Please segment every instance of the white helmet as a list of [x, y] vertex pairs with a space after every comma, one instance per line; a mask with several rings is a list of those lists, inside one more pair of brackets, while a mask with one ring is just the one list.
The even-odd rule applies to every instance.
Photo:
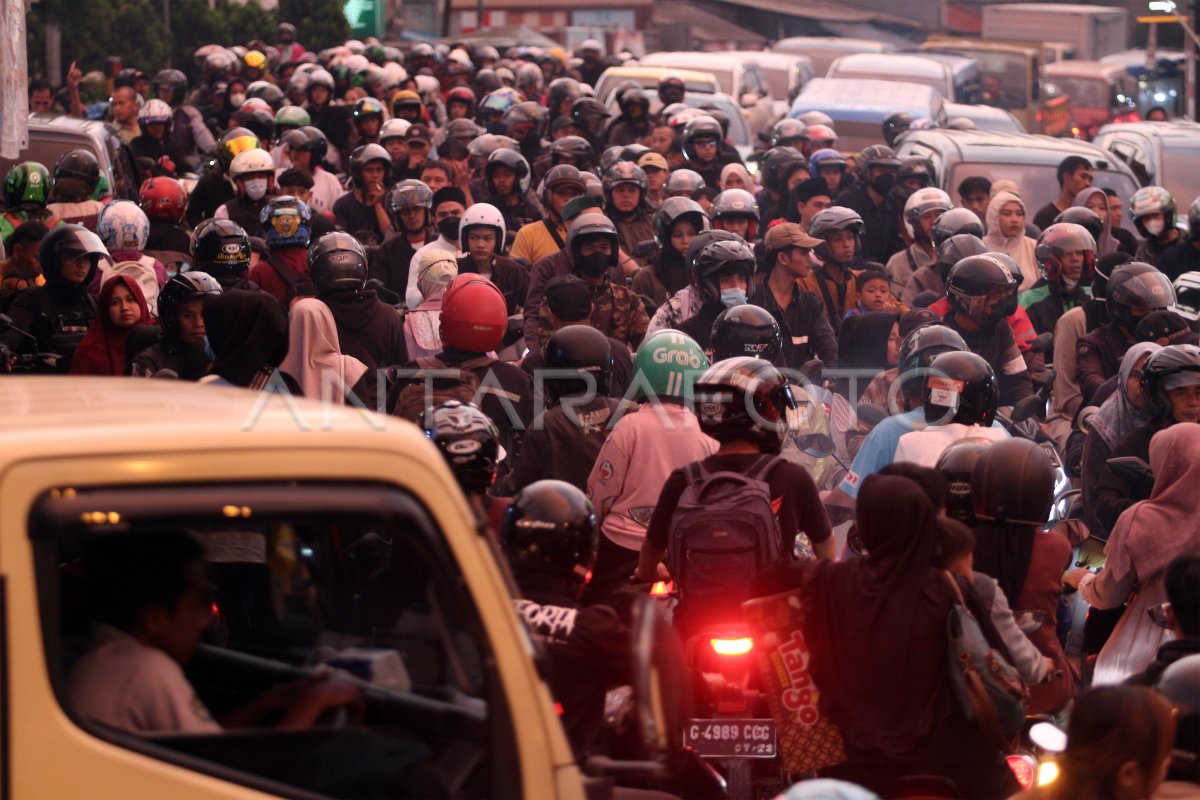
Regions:
[[244, 150], [235, 156], [231, 163], [229, 170], [229, 175], [233, 179], [256, 173], [270, 173], [273, 177], [275, 173], [275, 164], [269, 151], [261, 149]]
[[157, 99], [152, 99], [145, 102], [138, 113], [138, 119], [141, 124], [147, 124], [159, 122], [166, 122], [172, 119], [173, 112], [170, 106], [164, 101]]
[[461, 219], [459, 226], [459, 250], [467, 253], [467, 232], [470, 227], [477, 226], [488, 226], [497, 230], [496, 254], [503, 249], [506, 232], [506, 228], [504, 218], [499, 209], [493, 205], [485, 203], [476, 203], [468, 208]]
[[379, 141], [382, 143], [389, 139], [405, 137], [412, 124], [407, 120], [399, 118], [393, 118], [386, 121], [381, 128], [379, 134]]
[[415, 78], [417, 89], [423, 100], [427, 102], [431, 96], [436, 94], [440, 96], [441, 89], [441, 85], [439, 81], [436, 77], [428, 75], [416, 75]]
[[1200, 319], [1200, 272], [1190, 271], [1182, 274], [1175, 280], [1174, 285], [1176, 297], [1176, 305], [1172, 310], [1191, 322], [1195, 322]]
[[100, 212], [97, 219], [96, 233], [109, 251], [135, 251], [140, 252], [145, 249], [149, 234], [149, 221], [146, 215], [135, 202], [124, 200], [117, 200], [103, 207]]
[[922, 215], [930, 211], [949, 211], [954, 207], [949, 195], [943, 190], [936, 188], [923, 188], [915, 191], [906, 201], [903, 214], [905, 229], [910, 239], [915, 239], [915, 226]]

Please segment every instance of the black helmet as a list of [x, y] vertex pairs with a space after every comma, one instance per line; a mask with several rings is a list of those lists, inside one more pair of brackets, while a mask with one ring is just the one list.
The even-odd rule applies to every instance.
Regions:
[[408, 179], [397, 182], [389, 191], [387, 199], [387, 209], [394, 228], [398, 230], [403, 230], [403, 225], [400, 220], [400, 212], [406, 209], [416, 207], [423, 207], [426, 211], [426, 225], [429, 225], [433, 196], [433, 192], [424, 182], [413, 179]]
[[722, 443], [740, 440], [758, 444], [764, 452], [778, 454], [786, 436], [797, 423], [797, 406], [786, 378], [767, 360], [745, 357], [733, 357], [715, 364], [703, 373], [694, 385], [695, 406], [701, 429], [704, 433]]
[[361, 291], [365, 286], [367, 275], [367, 258], [365, 249], [358, 239], [344, 232], [331, 232], [322, 236], [309, 247], [307, 258], [310, 277], [321, 297], [340, 292]]
[[579, 246], [584, 239], [598, 236], [602, 236], [608, 239], [611, 245], [611, 254], [608, 267], [616, 267], [618, 263], [619, 235], [613, 222], [606, 216], [596, 211], [588, 211], [576, 217], [571, 223], [567, 231], [566, 248], [575, 264], [580, 262]]
[[807, 162], [799, 151], [791, 147], [773, 147], [764, 154], [761, 163], [764, 188], [777, 192], [782, 192], [786, 190], [786, 182], [792, 171], [799, 168], [807, 169]]
[[1070, 223], [1082, 226], [1090, 233], [1094, 240], [1099, 241], [1103, 233], [1104, 224], [1099, 215], [1091, 209], [1084, 206], [1072, 206], [1062, 212], [1055, 218], [1054, 223]]
[[301, 126], [300, 130], [308, 134], [310, 138], [309, 142], [306, 147], [312, 154], [311, 162], [314, 166], [323, 162], [328, 151], [329, 142], [323, 131], [313, 126]]
[[487, 131], [480, 126], [472, 120], [467, 118], [458, 118], [447, 123], [443, 130], [446, 140], [459, 140], [466, 144]]
[[1045, 229], [1038, 238], [1035, 253], [1038, 265], [1046, 279], [1052, 283], [1060, 284], [1064, 276], [1062, 258], [1069, 253], [1083, 251], [1084, 261], [1079, 283], [1085, 286], [1090, 285], [1095, 267], [1096, 241], [1088, 230], [1081, 225], [1064, 222], [1056, 222]]
[[224, 277], [241, 278], [250, 268], [251, 247], [247, 233], [241, 226], [231, 220], [221, 219], [210, 219], [201, 222], [194, 230], [191, 243], [191, 253], [193, 257], [193, 267], [220, 279]]
[[681, 145], [683, 154], [687, 161], [696, 160], [694, 145], [698, 139], [713, 139], [719, 143], [724, 139], [723, 130], [719, 122], [710, 115], [705, 114], [694, 117], [686, 124], [683, 132]]
[[889, 147], [894, 147], [899, 136], [908, 130], [913, 121], [913, 117], [906, 112], [896, 112], [885, 118], [882, 124], [882, 131], [884, 139]]
[[626, 161], [619, 161], [604, 171], [602, 181], [605, 203], [607, 208], [613, 208], [612, 191], [618, 185], [634, 185], [640, 190], [639, 200], [644, 199], [648, 184], [645, 172], [634, 163]]
[[664, 193], [668, 196], [679, 195], [690, 198], [697, 192], [707, 187], [703, 177], [693, 170], [682, 168], [671, 172], [664, 186]]
[[808, 141], [809, 137], [807, 125], [798, 119], [786, 118], [780, 120], [772, 127], [770, 143], [772, 148], [785, 146], [794, 148], [795, 144]]
[[426, 408], [422, 416], [422, 426], [427, 437], [438, 447], [462, 489], [469, 494], [481, 494], [492, 486], [500, 455], [499, 432], [492, 420], [473, 404], [464, 404], [456, 400], [448, 400], [435, 407]]
[[603, 130], [604, 126], [609, 118], [610, 114], [606, 106], [594, 97], [586, 96], [578, 98], [572, 105], [571, 114], [573, 120], [590, 136], [598, 136]]
[[720, 297], [719, 278], [722, 274], [732, 273], [741, 274], [749, 285], [757, 265], [753, 250], [745, 241], [733, 234], [729, 234], [731, 239], [707, 241], [696, 253], [692, 265], [693, 282], [700, 288], [702, 294], [707, 302], [715, 301]]
[[369, 143], [358, 147], [351, 153], [349, 163], [349, 171], [356, 186], [361, 187], [363, 184], [362, 171], [368, 163], [377, 161], [382, 162], [385, 170], [385, 180], [387, 171], [390, 171], [392, 163], [391, 157], [386, 149], [381, 144]]
[[54, 227], [42, 240], [39, 249], [39, 261], [42, 272], [48, 284], [58, 283], [61, 279], [62, 265], [85, 255], [91, 256], [91, 269], [81, 287], [85, 288], [91, 285], [101, 258], [109, 258], [109, 253], [97, 235], [81, 225], [73, 224], [65, 224]]
[[489, 156], [485, 166], [485, 180], [488, 190], [494, 194], [497, 194], [493, 184], [493, 173], [498, 166], [505, 166], [513, 170], [516, 176], [516, 181], [514, 185], [514, 193], [523, 194], [528, 190], [530, 182], [530, 170], [529, 163], [519, 151], [505, 148], [493, 151]]
[[582, 171], [591, 169], [596, 161], [595, 152], [591, 144], [584, 138], [577, 136], [566, 136], [552, 142], [550, 149], [551, 165], [559, 165], [566, 159], [570, 160], [572, 165]]
[[910, 178], [915, 178], [921, 180], [921, 186], [916, 188], [924, 188], [934, 186], [936, 182], [934, 171], [931, 162], [926, 158], [914, 156], [907, 156], [900, 159], [900, 164], [896, 177], [897, 183]]
[[719, 193], [713, 200], [710, 215], [712, 220], [727, 218], [744, 218], [750, 221], [751, 225], [745, 238], [751, 241], [755, 239], [760, 214], [760, 210], [757, 202], [751, 193], [743, 189], [729, 189]]
[[907, 396], [923, 395], [926, 377], [933, 359], [944, 353], [953, 352], [963, 352], [969, 349], [962, 337], [958, 332], [944, 325], [935, 324], [923, 326], [912, 331], [902, 342], [897, 360], [901, 391]]
[[991, 251], [981, 239], [975, 235], [963, 233], [952, 236], [941, 243], [937, 250], [937, 258], [934, 267], [945, 281], [951, 268], [960, 261], [971, 256], [982, 255]]
[[621, 110], [623, 114], [628, 114], [628, 108], [634, 105], [640, 105], [644, 109], [643, 113], [648, 114], [650, 106], [650, 102], [644, 91], [639, 86], [634, 86], [621, 92], [618, 101], [618, 106]]
[[574, 188], [581, 195], [586, 194], [587, 186], [580, 170], [574, 166], [566, 164], [562, 164], [551, 167], [542, 180], [542, 200], [544, 208], [549, 211], [552, 207], [551, 200], [551, 193], [558, 189]]
[[551, 116], [555, 117], [559, 116], [561, 105], [568, 100], [573, 102], [582, 96], [582, 90], [578, 81], [568, 77], [560, 77], [550, 82], [547, 88], [547, 107]]
[[713, 364], [735, 357], [756, 358], [775, 363], [782, 349], [782, 337], [778, 321], [763, 308], [750, 304], [741, 304], [722, 311], [714, 323], [710, 340]]
[[60, 197], [60, 183], [64, 181], [78, 182], [78, 186], [70, 187], [79, 190], [69, 192], [61, 196], [65, 198], [72, 197], [89, 197], [95, 192], [100, 180], [100, 164], [95, 155], [88, 149], [76, 149], [65, 152], [58, 159], [53, 170], [54, 194], [56, 198]]
[[832, 206], [817, 213], [809, 222], [809, 235], [826, 241], [814, 248], [816, 255], [824, 261], [829, 261], [831, 257], [828, 245], [827, 239], [832, 233], [844, 230], [849, 230], [853, 232], [858, 240], [856, 247], [856, 253], [861, 253], [862, 246], [861, 242], [865, 229], [864, 222], [858, 212], [844, 206]]
[[[547, 399], [554, 404], [562, 398], [591, 391], [597, 396], [606, 396], [609, 388], [609, 377], [613, 368], [613, 357], [611, 345], [607, 337], [599, 330], [588, 325], [579, 324], [565, 326], [551, 335], [543, 350], [543, 367], [548, 370], [569, 370], [581, 373], [580, 377], [549, 377], [544, 382]], [[582, 373], [590, 374], [594, 380], [594, 386], [589, 386]]]
[[1175, 305], [1176, 300], [1173, 287], [1168, 277], [1150, 264], [1143, 262], [1129, 262], [1114, 269], [1107, 282], [1105, 296], [1109, 317], [1131, 334], [1136, 328], [1137, 321], [1132, 313], [1132, 309], [1150, 311], [1166, 309]]
[[1169, 345], [1151, 354], [1142, 368], [1142, 388], [1156, 416], [1162, 418], [1170, 418], [1172, 406], [1168, 393], [1173, 389], [1200, 384], [1200, 348], [1194, 345]]
[[183, 303], [194, 298], [219, 294], [223, 291], [217, 280], [205, 272], [195, 271], [180, 272], [168, 280], [159, 294], [157, 304], [159, 321], [166, 333], [175, 334], [179, 329], [178, 312]]
[[1015, 313], [1020, 279], [1014, 275], [1010, 257], [999, 253], [987, 253], [962, 259], [952, 267], [946, 280], [947, 298], [952, 309], [969, 316], [977, 322], [1001, 320]]
[[637, 164], [640, 158], [647, 153], [652, 152], [651, 148], [639, 143], [634, 143], [624, 147], [621, 151], [619, 160], [630, 162]]
[[976, 214], [968, 208], [953, 208], [939, 215], [934, 224], [931, 233], [932, 242], [936, 248], [951, 237], [962, 234], [968, 234], [982, 239], [985, 233], [983, 226]]
[[982, 437], [967, 437], [958, 440], [947, 446], [938, 459], [935, 467], [943, 473], [947, 483], [948, 495], [946, 506], [947, 516], [973, 526], [975, 517], [971, 490], [975, 465], [983, 454], [993, 444], [993, 440]]
[[[526, 101], [515, 104], [506, 111], [502, 119], [508, 133], [523, 142], [538, 142], [545, 133], [547, 124], [547, 111], [541, 104], [531, 101]], [[514, 135], [514, 126], [528, 124], [532, 126], [523, 138]]]
[[932, 360], [925, 381], [923, 400], [926, 424], [941, 425], [952, 423], [990, 427], [994, 420], [999, 398], [998, 384], [993, 369], [982, 357], [968, 351], [943, 353]]
[[1003, 524], [1040, 526], [1048, 521], [1054, 495], [1056, 472], [1050, 457], [1044, 449], [1032, 441], [1024, 438], [1013, 438], [994, 443], [980, 455], [973, 470], [971, 492], [976, 519]]
[[582, 588], [595, 561], [599, 532], [591, 504], [581, 490], [566, 482], [557, 480], [541, 480], [533, 483], [516, 493], [506, 511], [500, 532], [501, 546], [517, 579], [532, 574], [543, 575], [561, 580], [574, 590]]
[[602, 178], [613, 166], [622, 161], [621, 155], [624, 148], [619, 145], [612, 145], [601, 151], [598, 161], [599, 174]]
[[670, 240], [672, 228], [678, 220], [686, 218], [692, 221], [698, 233], [709, 229], [709, 218], [698, 203], [686, 197], [669, 197], [660, 204], [654, 213], [653, 220], [654, 239], [659, 248], [666, 248]]
[[174, 107], [182, 102], [188, 83], [186, 75], [181, 71], [173, 69], [164, 69], [155, 74], [151, 80], [151, 90], [155, 98], [162, 99], [162, 89], [167, 88], [171, 91], [169, 103]]
[[866, 146], [861, 152], [859, 159], [862, 175], [866, 178], [868, 167], [889, 167], [897, 169], [902, 165], [891, 146], [879, 144]]
[[659, 97], [663, 103], [668, 104], [672, 102], [681, 102], [684, 98], [686, 91], [686, 84], [681, 77], [673, 74], [667, 74], [662, 77], [658, 83], [657, 90]]

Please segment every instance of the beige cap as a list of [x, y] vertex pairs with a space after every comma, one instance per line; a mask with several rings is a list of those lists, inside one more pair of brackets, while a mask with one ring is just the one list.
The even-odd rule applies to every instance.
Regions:
[[808, 234], [803, 226], [797, 223], [783, 222], [771, 226], [766, 233], [764, 244], [767, 251], [776, 251], [789, 247], [796, 247], [813, 248], [823, 243], [823, 240], [812, 237]]
[[637, 166], [644, 168], [648, 166], [660, 169], [665, 171], [669, 169], [669, 165], [664, 156], [656, 152], [649, 152], [643, 154], [637, 161]]

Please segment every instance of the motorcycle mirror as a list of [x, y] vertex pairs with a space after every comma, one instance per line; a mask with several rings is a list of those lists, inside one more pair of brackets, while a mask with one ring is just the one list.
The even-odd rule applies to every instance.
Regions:
[[860, 422], [863, 422], [873, 427], [877, 425], [889, 416], [886, 409], [874, 403], [860, 402], [856, 407], [856, 414]]
[[827, 434], [819, 433], [813, 433], [800, 437], [797, 443], [800, 449], [806, 454], [816, 458], [821, 458], [829, 456], [836, 452], [836, 446], [833, 440]]
[[687, 675], [682, 647], [675, 631], [656, 601], [647, 595], [642, 595], [635, 602], [632, 615], [632, 675], [637, 718], [648, 759], [664, 764], [669, 755], [682, 747], [685, 725], [690, 713], [690, 681]]
[[1013, 408], [1010, 418], [1013, 422], [1021, 422], [1035, 416], [1039, 416], [1044, 411], [1045, 399], [1036, 393], [1017, 402]]
[[1136, 485], [1144, 481], [1148, 481], [1152, 484], [1154, 480], [1154, 474], [1149, 464], [1136, 456], [1128, 456], [1107, 459], [1107, 466], [1115, 474], [1125, 480]]
[[1052, 753], [1062, 752], [1066, 749], [1067, 739], [1066, 733], [1053, 724], [1046, 722], [1039, 722], [1031, 727], [1029, 733], [1030, 740], [1040, 749]]

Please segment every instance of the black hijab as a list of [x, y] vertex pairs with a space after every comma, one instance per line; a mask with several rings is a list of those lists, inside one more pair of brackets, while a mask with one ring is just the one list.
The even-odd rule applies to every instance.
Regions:
[[203, 315], [208, 339], [215, 356], [213, 371], [226, 380], [239, 386], [249, 387], [261, 373], [270, 374], [282, 361], [288, 349], [288, 328], [287, 317], [279, 303], [272, 296], [261, 291], [232, 290], [210, 297], [204, 302]]
[[[900, 315], [890, 312], [868, 312], [849, 317], [844, 320], [838, 333], [839, 347], [839, 368], [849, 368], [879, 372], [888, 369], [887, 348], [892, 326], [898, 321]], [[857, 390], [851, 399], [856, 403], [870, 382], [870, 377], [860, 377], [857, 381]]]
[[798, 587], [807, 614], [804, 629], [823, 711], [839, 726], [847, 743], [860, 750], [905, 753], [936, 724], [956, 712], [948, 672], [946, 627], [953, 596], [945, 576], [930, 565], [937, 540], [936, 513], [925, 492], [913, 481], [902, 477], [873, 475], [864, 480], [858, 499], [858, 526], [869, 556], [842, 562], [811, 560], [789, 567], [785, 576], [778, 572], [756, 587], [764, 593]]

